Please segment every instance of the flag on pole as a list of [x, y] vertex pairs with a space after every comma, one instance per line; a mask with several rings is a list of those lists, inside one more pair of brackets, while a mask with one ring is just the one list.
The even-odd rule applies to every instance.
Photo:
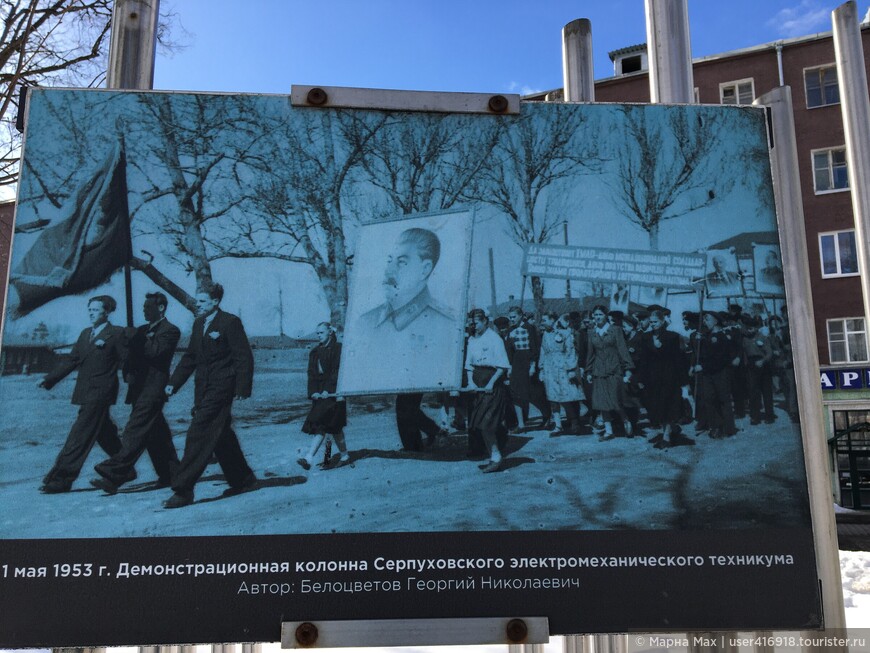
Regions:
[[126, 177], [126, 161], [123, 147], [119, 144], [109, 156], [79, 188], [69, 203], [66, 216], [58, 223], [45, 229], [13, 270], [10, 279], [20, 297], [16, 313], [23, 316], [57, 297], [85, 292], [106, 282], [111, 275], [129, 261], [132, 256]]

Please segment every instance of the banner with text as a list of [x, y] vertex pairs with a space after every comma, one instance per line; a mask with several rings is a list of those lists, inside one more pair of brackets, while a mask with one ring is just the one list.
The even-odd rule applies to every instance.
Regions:
[[680, 289], [691, 289], [704, 279], [706, 259], [704, 254], [574, 246], [563, 246], [544, 244], [529, 244], [525, 247], [522, 270], [524, 275], [548, 278], [580, 280], [598, 282], [620, 282], [629, 284]]

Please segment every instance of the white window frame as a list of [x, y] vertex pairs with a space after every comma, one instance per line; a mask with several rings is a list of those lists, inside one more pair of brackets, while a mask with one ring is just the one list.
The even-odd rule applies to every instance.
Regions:
[[724, 91], [726, 88], [733, 87], [735, 92], [735, 99], [737, 100], [736, 104], [740, 106], [739, 97], [739, 86], [748, 83], [751, 85], [752, 101], [756, 98], [754, 83], [754, 78], [745, 78], [743, 79], [735, 80], [719, 84], [719, 90], [720, 104], [724, 104], [723, 97]]
[[845, 145], [832, 147], [815, 149], [810, 151], [810, 163], [813, 180], [814, 194], [821, 195], [833, 193], [846, 192], [850, 191], [850, 185], [848, 159], [846, 159], [846, 186], [842, 188], [832, 188], [824, 190], [818, 190], [816, 180], [816, 176], [815, 159], [816, 155], [823, 152], [828, 154], [828, 167], [829, 181], [833, 186], [833, 165], [831, 155], [834, 152], [846, 151]]
[[[806, 83], [806, 76], [808, 72], [832, 68], [836, 70], [836, 62], [833, 62], [804, 68], [802, 72], [804, 85], [805, 97], [805, 107], [809, 110], [838, 105], [841, 102], [824, 103], [811, 106], [809, 104], [808, 91]], [[824, 90], [822, 86], [822, 100], [824, 100]], [[838, 80], [838, 87], [839, 85], [839, 78]]]
[[[828, 350], [829, 361], [831, 365], [847, 365], [870, 362], [870, 348], [868, 348], [867, 337], [866, 322], [863, 331], [859, 331], [847, 332], [845, 323], [849, 320], [860, 320], [864, 323], [864, 316], [858, 316], [856, 317], [846, 317], [826, 320], [826, 327]], [[832, 354], [831, 328], [831, 324], [837, 322], [842, 323], [843, 331], [843, 339], [841, 342], [845, 345], [846, 355], [846, 360], [840, 361], [834, 361]], [[849, 334], [863, 333], [864, 337], [864, 344], [865, 352], [868, 352], [868, 357], [862, 360], [850, 360], [849, 343]]]
[[[855, 229], [845, 229], [836, 231], [820, 232], [818, 235], [820, 262], [822, 278], [836, 278], [860, 276], [860, 261], [857, 261], [858, 272], [841, 272], [841, 259], [839, 241], [838, 236], [843, 233], [851, 233], [855, 235]], [[825, 273], [825, 264], [822, 242], [822, 238], [826, 236], [833, 236], [835, 252], [835, 260], [837, 265], [838, 271], [834, 273]]]

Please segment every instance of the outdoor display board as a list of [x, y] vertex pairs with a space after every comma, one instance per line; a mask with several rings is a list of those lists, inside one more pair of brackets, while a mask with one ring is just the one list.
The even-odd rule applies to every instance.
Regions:
[[[0, 646], [18, 647], [278, 641], [282, 621], [547, 616], [552, 633], [810, 629], [822, 626], [804, 465], [784, 307], [764, 113], [747, 107], [525, 104], [514, 117], [291, 107], [287, 97], [37, 89], [31, 92], [3, 334], [0, 386]], [[667, 329], [643, 335], [582, 319], [616, 309]], [[316, 446], [322, 433], [332, 433], [332, 456]], [[737, 306], [744, 323], [720, 328]], [[708, 354], [732, 346], [718, 369]], [[125, 329], [128, 290], [136, 329]], [[677, 397], [678, 420], [663, 406]]]

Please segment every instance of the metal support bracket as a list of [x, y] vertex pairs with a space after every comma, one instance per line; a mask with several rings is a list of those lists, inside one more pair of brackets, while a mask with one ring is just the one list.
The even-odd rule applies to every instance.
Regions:
[[286, 649], [307, 648], [398, 646], [474, 645], [493, 644], [541, 644], [549, 641], [549, 623], [547, 617], [522, 617], [518, 618], [491, 618], [363, 620], [302, 622], [283, 622], [281, 632], [281, 646]]
[[518, 114], [520, 109], [520, 96], [516, 94], [501, 94], [415, 91], [325, 86], [291, 85], [291, 105], [303, 107], [369, 109], [455, 113], [476, 113], [492, 115], [503, 115]]

